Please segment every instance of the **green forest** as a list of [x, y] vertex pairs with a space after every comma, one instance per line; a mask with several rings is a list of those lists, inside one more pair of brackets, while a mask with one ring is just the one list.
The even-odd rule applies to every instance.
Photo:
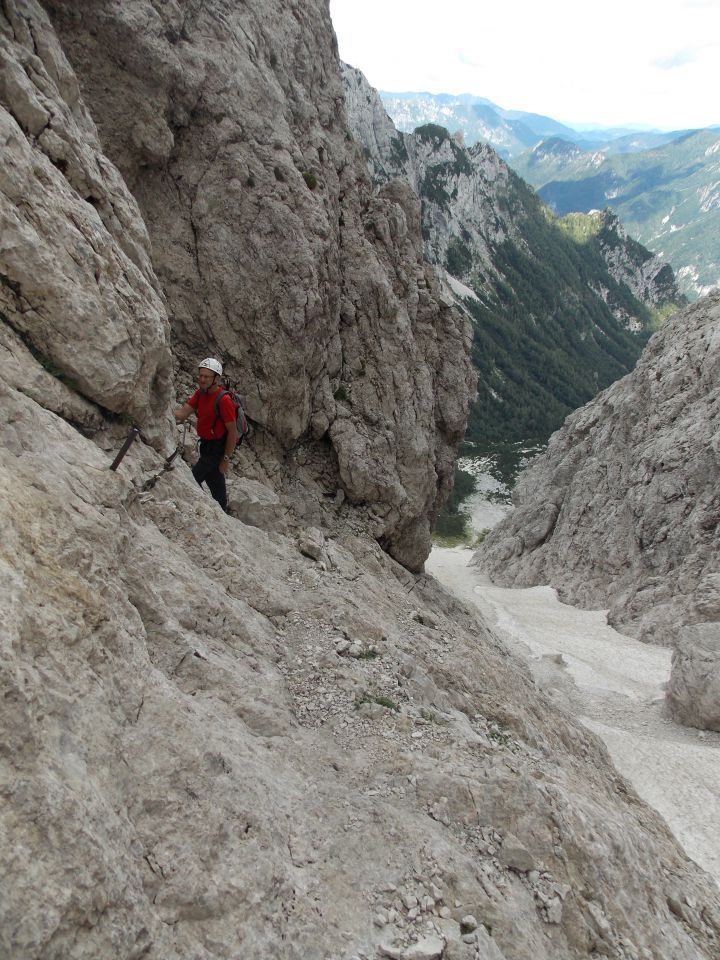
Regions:
[[[551, 215], [521, 178], [512, 177], [514, 215], [521, 218], [522, 245], [508, 239], [493, 248], [493, 263], [498, 275], [479, 283], [465, 277], [481, 299], [463, 301], [474, 320], [473, 362], [479, 373], [478, 394], [471, 410], [466, 437], [472, 441], [505, 440], [546, 440], [569, 413], [632, 369], [656, 323], [655, 315], [609, 275], [600, 248], [600, 236], [584, 225], [582, 239], [576, 237], [581, 227], [577, 220], [569, 226]], [[644, 330], [636, 334], [624, 328], [611, 313], [610, 304], [641, 320]], [[601, 283], [606, 292], [607, 304], [592, 291]], [[467, 266], [453, 247], [453, 265]]]

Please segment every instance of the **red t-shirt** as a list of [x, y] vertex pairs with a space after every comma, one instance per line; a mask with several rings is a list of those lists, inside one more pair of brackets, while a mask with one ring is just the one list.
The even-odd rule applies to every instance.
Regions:
[[203, 393], [197, 390], [187, 402], [197, 412], [197, 433], [201, 439], [219, 439], [224, 437], [227, 432], [225, 424], [236, 420], [236, 413], [234, 404], [227, 394], [221, 398], [219, 405], [220, 416], [216, 417], [215, 406], [215, 400], [218, 394], [223, 388], [219, 386], [210, 393]]

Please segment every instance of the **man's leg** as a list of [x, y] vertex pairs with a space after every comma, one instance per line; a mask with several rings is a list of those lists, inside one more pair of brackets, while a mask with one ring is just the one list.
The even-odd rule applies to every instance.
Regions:
[[220, 460], [218, 460], [213, 471], [209, 472], [206, 478], [207, 485], [213, 497], [219, 504], [224, 511], [227, 512], [227, 497], [225, 476], [219, 470], [219, 464]]
[[199, 485], [206, 482], [212, 496], [219, 503], [223, 510], [227, 512], [227, 498], [225, 478], [219, 471], [219, 466], [224, 452], [225, 440], [201, 441], [199, 459], [192, 470], [194, 476]]

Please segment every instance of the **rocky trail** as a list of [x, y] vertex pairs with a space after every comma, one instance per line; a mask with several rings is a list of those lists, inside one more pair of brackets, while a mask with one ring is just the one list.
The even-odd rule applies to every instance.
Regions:
[[580, 610], [559, 602], [551, 587], [508, 589], [494, 586], [478, 567], [467, 565], [473, 555], [467, 549], [434, 549], [426, 568], [457, 596], [476, 605], [508, 645], [527, 660], [538, 686], [562, 708], [598, 735], [605, 743], [618, 770], [631, 781], [638, 793], [660, 812], [688, 854], [720, 883], [720, 838], [716, 829], [720, 810], [720, 734], [683, 727], [669, 719], [664, 713], [664, 691], [670, 671], [671, 649], [642, 643], [619, 633], [606, 624], [605, 611]]

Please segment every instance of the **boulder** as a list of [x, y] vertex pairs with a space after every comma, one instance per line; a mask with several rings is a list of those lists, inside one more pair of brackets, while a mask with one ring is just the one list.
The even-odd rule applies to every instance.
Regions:
[[271, 532], [286, 533], [288, 528], [284, 509], [275, 491], [260, 482], [244, 477], [233, 481], [230, 490], [229, 508], [232, 515], [246, 524]]
[[680, 631], [678, 643], [673, 653], [670, 680], [666, 694], [666, 703], [671, 716], [684, 725], [720, 732], [720, 622], [709, 622], [686, 627]]

